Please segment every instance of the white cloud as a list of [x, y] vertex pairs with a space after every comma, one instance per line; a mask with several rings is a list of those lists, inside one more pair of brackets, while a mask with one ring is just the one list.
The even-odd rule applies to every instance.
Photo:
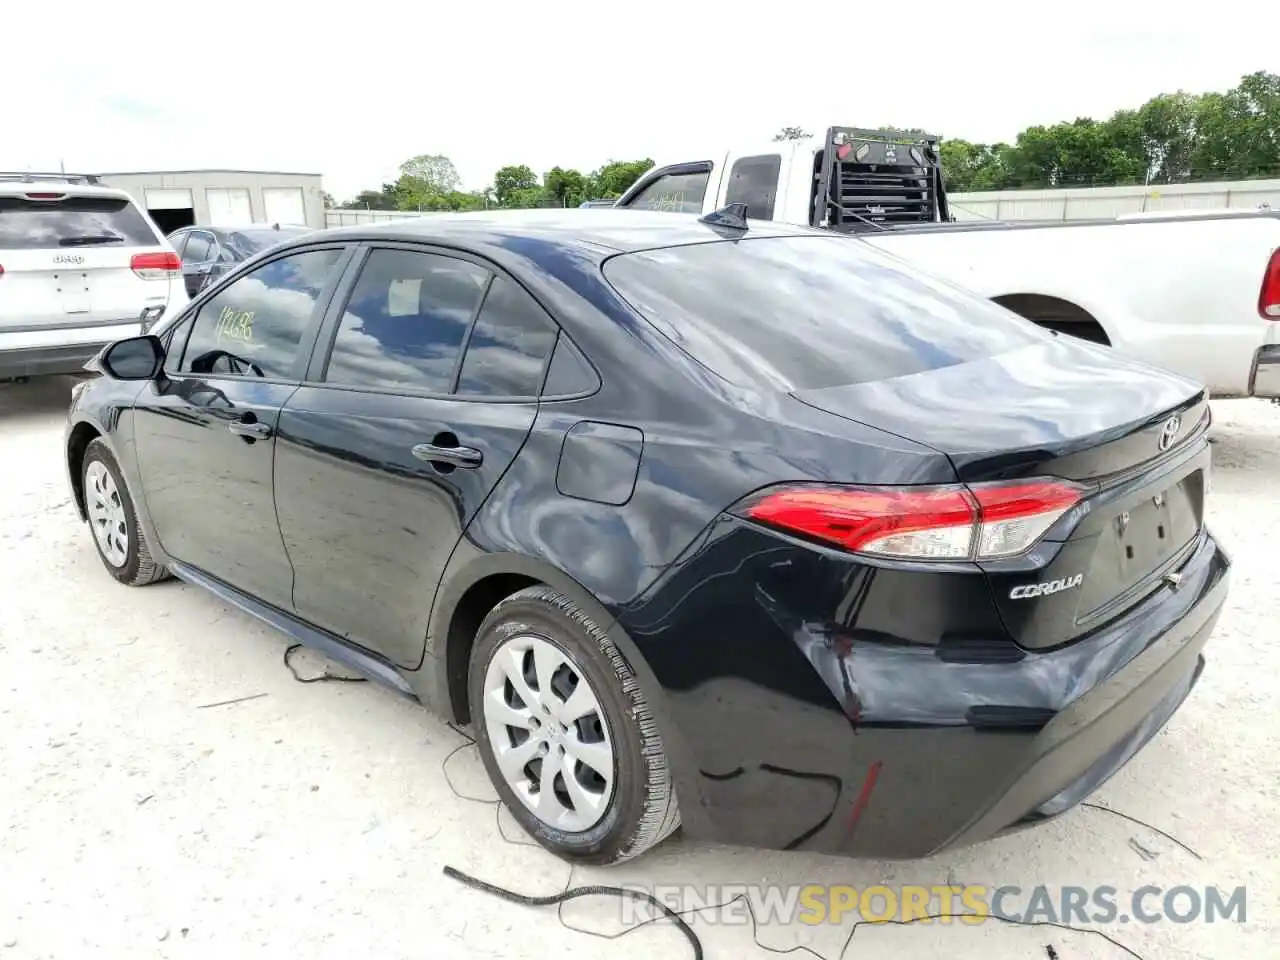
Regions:
[[1089, 115], [1100, 117], [1164, 91], [1226, 89], [1251, 70], [1274, 68], [1280, 6], [1229, 0], [1187, 13], [1087, 0], [1054, 10], [1001, 0], [968, 8], [922, 0], [899, 10], [839, 0], [804, 6], [708, 2], [675, 8], [606, 5], [565, 0], [544, 9], [487, 2], [449, 6], [380, 0], [301, 7], [276, 0], [225, 0], [213, 8], [177, 5], [157, 13], [107, 14], [101, 4], [72, 0], [59, 5], [54, 34], [45, 16], [7, 14], [0, 87], [6, 90], [0, 168], [126, 170], [220, 166], [321, 172], [331, 193], [344, 196], [393, 176], [398, 162], [420, 152], [451, 156], [468, 187], [483, 186], [501, 164], [524, 162], [541, 172], [557, 163], [589, 170], [611, 158], [674, 159], [769, 136], [783, 124], [903, 124], [970, 139], [1010, 139], [1024, 126]]

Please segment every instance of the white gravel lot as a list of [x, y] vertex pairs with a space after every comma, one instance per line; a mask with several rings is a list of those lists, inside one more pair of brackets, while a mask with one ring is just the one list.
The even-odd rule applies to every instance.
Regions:
[[[69, 380], [0, 387], [0, 890], [0, 960], [12, 958], [447, 958], [684, 958], [692, 954], [677, 930], [658, 925], [610, 942], [564, 928], [554, 908], [524, 908], [497, 901], [441, 876], [445, 863], [530, 894], [557, 892], [567, 883], [570, 868], [535, 847], [506, 843], [498, 833], [529, 843], [493, 804], [455, 797], [440, 769], [462, 738], [424, 710], [372, 684], [297, 684], [281, 663], [285, 638], [195, 588], [171, 581], [140, 590], [118, 586], [105, 572], [69, 501], [60, 447]], [[1208, 649], [1209, 666], [1192, 697], [1160, 736], [1093, 799], [1171, 833], [1201, 855], [1199, 860], [1154, 830], [1096, 809], [1080, 809], [1047, 827], [920, 863], [879, 863], [698, 845], [677, 836], [647, 857], [613, 870], [576, 870], [574, 883], [939, 883], [1112, 885], [1125, 893], [1145, 884], [1248, 887], [1247, 923], [1117, 925], [1101, 928], [1144, 958], [1220, 957], [1232, 960], [1280, 956], [1280, 767], [1276, 729], [1280, 714], [1280, 632], [1274, 610], [1280, 590], [1280, 410], [1258, 401], [1219, 402], [1210, 521], [1235, 558], [1233, 594]], [[844, 956], [861, 958], [1009, 957], [1110, 960], [1131, 955], [1095, 935], [991, 923], [976, 925], [861, 926]], [[767, 957], [734, 915], [693, 921], [709, 958]], [[839, 926], [767, 925], [758, 936], [776, 950], [804, 944], [834, 959], [849, 936], [849, 921]], [[623, 929], [616, 900], [580, 900], [563, 907], [563, 921], [607, 934]], [[460, 791], [493, 798], [474, 750], [464, 748], [447, 767]], [[303, 653], [299, 671], [323, 669], [320, 658]]]

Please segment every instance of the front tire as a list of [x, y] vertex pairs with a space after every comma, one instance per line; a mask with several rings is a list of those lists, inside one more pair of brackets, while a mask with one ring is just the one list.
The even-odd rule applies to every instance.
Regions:
[[109, 447], [101, 438], [96, 438], [87, 446], [82, 464], [82, 488], [84, 493], [86, 513], [98, 554], [109, 573], [119, 582], [133, 586], [146, 585], [168, 576], [166, 569], [154, 560], [121, 471]]
[[473, 726], [484, 765], [499, 795], [522, 827], [546, 849], [567, 861], [601, 865], [633, 858], [660, 842], [679, 826], [678, 806], [656, 722], [629, 664], [601, 628], [569, 599], [545, 586], [524, 589], [500, 602], [485, 619], [478, 632], [469, 667], [469, 692]]

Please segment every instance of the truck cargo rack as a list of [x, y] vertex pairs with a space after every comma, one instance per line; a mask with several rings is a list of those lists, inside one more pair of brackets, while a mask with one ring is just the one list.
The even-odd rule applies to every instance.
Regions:
[[952, 221], [943, 182], [938, 136], [847, 127], [830, 127], [815, 163], [812, 218], [813, 224], [845, 232], [894, 229], [893, 227]]

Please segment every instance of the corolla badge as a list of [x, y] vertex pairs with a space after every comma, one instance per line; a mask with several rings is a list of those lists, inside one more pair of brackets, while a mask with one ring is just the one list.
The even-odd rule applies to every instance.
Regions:
[[1083, 580], [1083, 574], [1077, 574], [1073, 576], [1014, 587], [1009, 594], [1010, 599], [1025, 599], [1050, 595], [1080, 586]]
[[1181, 429], [1181, 420], [1179, 416], [1175, 415], [1165, 421], [1161, 429], [1158, 439], [1158, 448], [1161, 452], [1167, 450], [1173, 443]]

